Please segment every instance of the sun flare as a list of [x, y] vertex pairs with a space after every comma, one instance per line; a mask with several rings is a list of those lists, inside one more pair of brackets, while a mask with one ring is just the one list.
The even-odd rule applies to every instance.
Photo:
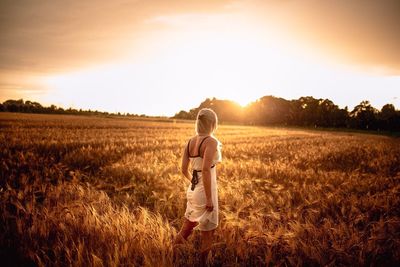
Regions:
[[[293, 64], [292, 59], [286, 56], [285, 45], [277, 43], [277, 39], [258, 32], [251, 24], [235, 22], [234, 31], [228, 27], [229, 21], [219, 21], [220, 28], [194, 24], [196, 31], [189, 30], [191, 26], [186, 26], [170, 34], [158, 33], [148, 36], [147, 56], [143, 55], [138, 59], [132, 58], [99, 67], [48, 77], [46, 83], [52, 90], [47, 100], [63, 105], [69, 105], [104, 110], [129, 112], [133, 110], [139, 113], [154, 114], [166, 114], [171, 115], [179, 109], [191, 108], [207, 97], [214, 97], [233, 100], [244, 106], [264, 93], [269, 78], [267, 73], [273, 73], [276, 68], [282, 65]], [[132, 99], [144, 99], [138, 104], [132, 106]], [[177, 103], [178, 107], [164, 105], [167, 101]], [[249, 87], [256, 89], [250, 92]], [[148, 102], [152, 107], [150, 111]]]
[[[131, 46], [128, 41], [125, 47], [128, 56], [123, 59], [98, 66], [50, 76], [44, 82], [49, 89], [45, 98], [47, 103], [115, 112], [126, 112], [139, 114], [172, 116], [180, 110], [188, 110], [199, 105], [204, 99], [213, 97], [232, 100], [243, 106], [265, 95], [273, 95], [290, 99], [308, 95], [316, 97], [328, 97], [342, 107], [357, 104], [363, 99], [373, 99], [376, 89], [384, 83], [387, 97], [374, 104], [382, 105], [395, 96], [398, 89], [398, 77], [376, 77], [352, 70], [341, 68], [331, 62], [322, 62], [318, 53], [310, 54], [297, 42], [271, 28], [259, 28], [255, 21], [224, 15], [193, 15], [157, 17], [146, 22], [154, 29], [144, 36], [141, 45]], [[364, 88], [363, 97], [354, 89], [342, 94], [336, 93], [338, 88]]]

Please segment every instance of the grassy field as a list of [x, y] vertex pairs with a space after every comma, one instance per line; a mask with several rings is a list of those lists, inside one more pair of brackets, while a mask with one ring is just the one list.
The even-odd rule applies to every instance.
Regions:
[[[189, 137], [194, 134], [193, 123], [158, 122], [75, 116], [0, 113], [0, 262], [6, 265], [41, 266], [192, 266], [198, 264], [200, 235], [197, 231], [173, 256], [171, 241], [181, 225], [186, 203], [185, 192], [189, 182], [180, 173], [180, 161], [183, 149]], [[324, 266], [400, 265], [400, 142], [399, 138], [361, 134], [226, 125], [219, 128], [216, 135], [223, 144], [223, 162], [217, 166], [220, 210], [220, 223], [212, 251], [211, 266]]]

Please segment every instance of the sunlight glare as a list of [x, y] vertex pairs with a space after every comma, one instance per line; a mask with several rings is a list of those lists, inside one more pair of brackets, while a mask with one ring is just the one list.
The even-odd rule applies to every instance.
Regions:
[[[141, 56], [139, 61], [132, 57], [114, 63], [80, 71], [49, 77], [46, 82], [51, 89], [47, 101], [62, 105], [110, 111], [144, 113], [150, 115], [173, 115], [180, 110], [188, 110], [197, 106], [207, 98], [229, 99], [237, 102], [244, 106], [264, 95], [277, 95], [289, 98], [296, 94], [297, 82], [306, 79], [308, 72], [314, 77], [324, 76], [320, 66], [291, 47], [291, 43], [275, 35], [274, 31], [259, 30], [251, 24], [224, 20], [213, 26], [196, 23], [184, 26], [178, 30], [164, 31], [148, 36], [147, 43], [147, 54]], [[175, 27], [179, 20], [173, 20]], [[285, 87], [290, 90], [281, 91]]]
[[[172, 115], [181, 109], [193, 108], [206, 98], [214, 97], [233, 100], [244, 106], [262, 94], [268, 79], [267, 73], [271, 73], [276, 66], [285, 63], [278, 47], [273, 46], [273, 42], [265, 43], [251, 30], [242, 29], [242, 31], [228, 32], [220, 32], [213, 30], [206, 30], [195, 32], [182, 32], [168, 36], [173, 39], [165, 47], [161, 47], [148, 57], [147, 61], [139, 62], [129, 62], [123, 61], [90, 69], [49, 77], [45, 83], [52, 89], [47, 101], [57, 102], [63, 105], [69, 105], [102, 110], [146, 113], [151, 114], [165, 114]], [[177, 104], [169, 110], [165, 109], [165, 100]], [[133, 106], [130, 100], [141, 99], [140, 104]], [[259, 91], [253, 90], [249, 93], [248, 87], [261, 89]]]

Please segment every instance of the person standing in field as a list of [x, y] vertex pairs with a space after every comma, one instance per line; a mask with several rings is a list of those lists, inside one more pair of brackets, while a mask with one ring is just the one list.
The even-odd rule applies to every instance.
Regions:
[[[195, 229], [201, 230], [201, 261], [204, 266], [212, 245], [214, 232], [218, 225], [218, 193], [216, 169], [216, 164], [221, 161], [221, 143], [212, 135], [217, 128], [218, 121], [216, 113], [212, 109], [203, 108], [198, 113], [195, 125], [196, 135], [190, 139], [184, 149], [182, 160], [182, 173], [187, 179], [191, 181], [186, 191], [187, 201], [186, 210], [182, 227], [173, 244], [179, 244], [184, 242]], [[191, 166], [192, 172], [189, 172], [189, 165]]]

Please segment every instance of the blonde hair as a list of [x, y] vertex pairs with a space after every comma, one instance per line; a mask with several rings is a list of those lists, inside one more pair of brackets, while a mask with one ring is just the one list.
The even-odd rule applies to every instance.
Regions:
[[218, 119], [216, 113], [211, 109], [208, 108], [204, 108], [199, 111], [197, 115], [195, 127], [197, 135], [198, 134], [211, 134], [216, 130], [218, 122]]

